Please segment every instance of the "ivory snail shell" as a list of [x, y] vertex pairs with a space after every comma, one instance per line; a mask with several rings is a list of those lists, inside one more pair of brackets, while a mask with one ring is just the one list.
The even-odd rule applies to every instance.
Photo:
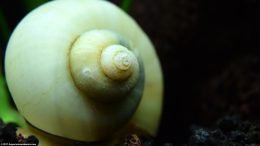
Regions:
[[19, 111], [31, 125], [41, 130], [54, 135], [70, 139], [84, 141], [95, 141], [107, 138], [112, 134], [117, 132], [127, 124], [131, 123], [137, 127], [146, 131], [151, 135], [155, 135], [158, 128], [162, 109], [163, 79], [158, 57], [152, 44], [149, 39], [134, 20], [110, 2], [98, 0], [56, 0], [47, 3], [37, 8], [28, 14], [19, 24], [14, 31], [9, 41], [7, 48], [5, 62], [5, 68], [8, 86], [15, 103]]

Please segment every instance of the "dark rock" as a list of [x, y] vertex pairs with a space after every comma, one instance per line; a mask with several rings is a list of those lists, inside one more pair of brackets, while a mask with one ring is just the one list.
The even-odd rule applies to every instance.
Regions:
[[223, 132], [227, 132], [228, 131], [237, 129], [237, 128], [239, 124], [239, 117], [235, 115], [233, 116], [225, 116], [225, 117], [218, 120], [216, 124], [217, 124], [217, 128], [218, 126]]
[[39, 144], [39, 140], [34, 136], [29, 136], [27, 139], [26, 138], [24, 143], [29, 144], [34, 144], [38, 145]]
[[246, 134], [244, 132], [237, 130], [235, 131], [231, 131], [229, 135], [231, 136], [229, 136], [231, 141], [239, 143], [244, 143], [246, 138]]

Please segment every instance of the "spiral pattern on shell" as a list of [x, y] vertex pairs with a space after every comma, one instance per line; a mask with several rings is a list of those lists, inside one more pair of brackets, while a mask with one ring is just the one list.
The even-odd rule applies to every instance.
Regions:
[[71, 49], [70, 58], [70, 67], [73, 79], [78, 88], [82, 91], [88, 96], [94, 99], [94, 100], [111, 102], [112, 101], [119, 100], [119, 98], [124, 98], [132, 89], [136, 84], [138, 80], [139, 74], [139, 64], [142, 62], [137, 59], [135, 54], [127, 48], [131, 48], [130, 44], [126, 40], [125, 38], [114, 32], [107, 30], [92, 30], [81, 35], [73, 44]]

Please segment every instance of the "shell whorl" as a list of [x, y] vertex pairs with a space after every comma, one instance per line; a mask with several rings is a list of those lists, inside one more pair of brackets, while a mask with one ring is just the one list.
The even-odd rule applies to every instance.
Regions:
[[139, 64], [138, 60], [136, 56], [129, 48], [131, 48], [129, 44], [126, 39], [119, 34], [108, 30], [93, 30], [86, 32], [79, 37], [72, 46], [70, 56], [70, 66], [71, 72], [74, 82], [79, 89], [85, 94], [94, 99], [100, 101], [113, 101], [124, 98], [135, 85], [138, 79], [139, 75]]
[[122, 81], [126, 80], [131, 76], [133, 72], [139, 69], [138, 62], [134, 54], [125, 47], [121, 45], [113, 45], [106, 47], [102, 52], [100, 60], [101, 66], [104, 73], [107, 76], [111, 79], [113, 80]]

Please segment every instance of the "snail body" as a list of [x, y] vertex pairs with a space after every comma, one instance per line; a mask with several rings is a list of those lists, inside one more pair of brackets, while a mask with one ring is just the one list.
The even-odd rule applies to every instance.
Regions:
[[5, 62], [5, 67], [7, 83], [15, 103], [19, 111], [31, 125], [48, 133], [70, 139], [84, 141], [97, 141], [108, 137], [130, 123], [146, 131], [151, 135], [155, 135], [158, 128], [162, 105], [162, 78], [160, 66], [156, 53], [151, 42], [134, 20], [114, 5], [106, 1], [94, 0], [57, 0], [46, 3], [34, 10], [25, 17], [19, 24], [14, 31], [9, 41], [7, 48]]

